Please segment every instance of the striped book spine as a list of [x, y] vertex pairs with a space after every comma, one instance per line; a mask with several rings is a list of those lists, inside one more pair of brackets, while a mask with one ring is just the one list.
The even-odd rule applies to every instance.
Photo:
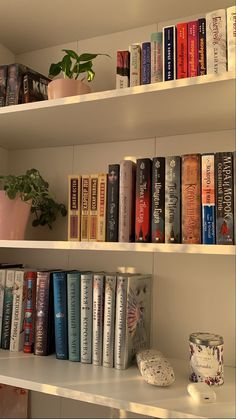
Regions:
[[81, 236], [80, 235], [81, 213], [81, 176], [77, 175], [68, 175], [68, 184], [69, 188], [68, 197], [68, 240], [80, 240]]
[[214, 158], [214, 154], [208, 154], [206, 155], [202, 155], [201, 170], [201, 180], [202, 212], [202, 244], [215, 244], [215, 181]]
[[171, 25], [173, 26], [165, 27], [163, 29], [163, 69], [164, 81], [174, 80], [176, 77], [176, 70], [175, 55], [176, 45], [175, 26]]
[[106, 274], [105, 279], [105, 285], [104, 308], [104, 322], [103, 345], [103, 366], [110, 368], [114, 367], [114, 346], [115, 310], [116, 286], [116, 274]]
[[93, 298], [93, 273], [81, 273], [81, 363], [92, 363], [92, 320]]
[[26, 271], [25, 274], [26, 301], [24, 319], [24, 353], [33, 353], [34, 351], [35, 320], [36, 308], [36, 292], [37, 276], [37, 272], [31, 271]]
[[24, 271], [15, 271], [15, 281], [13, 291], [13, 299], [12, 320], [11, 325], [10, 348], [11, 351], [19, 351], [23, 350], [24, 342], [24, 315], [26, 299], [25, 287], [24, 278]]
[[68, 325], [67, 318], [67, 276], [66, 272], [53, 272], [53, 282], [54, 304], [54, 311], [55, 333], [55, 338], [56, 358], [64, 360], [68, 358], [68, 330], [67, 323]]
[[73, 272], [67, 272], [67, 296], [68, 318], [68, 339], [69, 361], [80, 361], [80, 339], [81, 333], [80, 326], [81, 308], [80, 295], [81, 291], [80, 286], [80, 274], [77, 270]]
[[15, 270], [7, 270], [6, 273], [6, 279], [4, 296], [3, 313], [2, 328], [1, 347], [4, 349], [8, 349], [10, 348], [10, 344], [11, 322], [12, 318], [13, 300], [13, 291], [15, 279]]
[[92, 363], [99, 366], [102, 365], [103, 345], [103, 317], [104, 295], [104, 273], [95, 273], [93, 276], [93, 324], [92, 328], [93, 332], [92, 347]]
[[141, 84], [150, 84], [151, 82], [151, 42], [144, 42], [142, 43], [141, 62]]
[[1, 343], [2, 327], [3, 315], [4, 297], [5, 288], [6, 278], [6, 271], [5, 269], [1, 269], [0, 272], [0, 346], [1, 348]]

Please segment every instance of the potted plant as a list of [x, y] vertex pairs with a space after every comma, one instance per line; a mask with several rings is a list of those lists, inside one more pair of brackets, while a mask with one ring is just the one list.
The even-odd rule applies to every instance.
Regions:
[[[52, 63], [49, 70], [49, 77], [53, 78], [57, 76], [62, 72], [63, 78], [59, 78], [54, 80], [49, 83], [48, 88], [48, 98], [53, 99], [63, 97], [89, 93], [91, 92], [91, 87], [84, 83], [85, 78], [89, 83], [94, 79], [95, 73], [93, 69], [93, 61], [98, 55], [102, 55], [109, 56], [108, 54], [100, 54], [84, 53], [79, 55], [73, 50], [64, 49], [62, 50], [65, 54], [62, 60], [57, 63]], [[79, 76], [84, 74], [86, 75], [79, 80]]]
[[24, 238], [25, 231], [30, 212], [32, 213], [34, 217], [32, 223], [33, 226], [46, 225], [51, 229], [54, 222], [59, 214], [66, 217], [67, 211], [64, 204], [55, 201], [49, 192], [49, 186], [48, 182], [44, 180], [37, 169], [30, 169], [23, 175], [16, 176], [12, 175], [0, 176], [0, 239], [16, 239], [20, 240]]

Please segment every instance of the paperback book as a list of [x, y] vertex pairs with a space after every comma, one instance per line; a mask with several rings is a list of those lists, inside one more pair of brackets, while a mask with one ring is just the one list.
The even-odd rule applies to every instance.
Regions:
[[80, 234], [81, 214], [81, 175], [68, 175], [68, 190], [69, 188], [68, 195], [68, 240], [80, 240], [81, 236]]
[[144, 42], [142, 43], [141, 56], [141, 84], [150, 84], [151, 82], [151, 42]]
[[10, 351], [22, 351], [24, 344], [24, 317], [26, 298], [26, 292], [24, 278], [24, 270], [15, 270], [15, 281], [13, 289], [13, 297], [12, 320], [11, 324], [10, 345]]
[[165, 157], [154, 157], [152, 165], [152, 199], [151, 222], [151, 237], [153, 243], [165, 243]]
[[92, 363], [92, 322], [93, 300], [93, 275], [91, 271], [86, 273], [84, 271], [81, 275], [81, 363]]
[[92, 345], [92, 363], [99, 366], [102, 365], [103, 347], [103, 318], [104, 296], [104, 273], [94, 273], [93, 278], [93, 323], [92, 328], [93, 332]]
[[150, 242], [151, 230], [151, 222], [150, 218], [151, 214], [151, 178], [152, 162], [148, 157], [143, 159], [137, 159], [136, 174], [136, 196], [135, 219], [135, 242]]
[[10, 269], [6, 269], [6, 278], [4, 294], [3, 313], [2, 326], [1, 347], [4, 349], [9, 349], [10, 347], [10, 343], [11, 323], [12, 319], [13, 299], [13, 291], [15, 280], [15, 270]]
[[115, 312], [116, 290], [116, 274], [105, 274], [105, 285], [104, 308], [104, 322], [103, 345], [103, 366], [110, 368], [114, 367], [114, 346], [115, 324]]
[[178, 23], [176, 26], [176, 45], [177, 49], [176, 53], [177, 67], [177, 75], [176, 73], [177, 79], [183, 78], [186, 78], [188, 75], [188, 28], [187, 23]]
[[106, 241], [111, 242], [118, 242], [118, 226], [119, 218], [118, 220], [119, 212], [119, 194], [120, 172], [120, 168], [119, 164], [112, 164], [108, 166], [107, 192], [107, 210], [106, 233]]
[[135, 183], [136, 175], [136, 165], [133, 161], [129, 160], [123, 160], [120, 164], [120, 181], [119, 198], [120, 202], [119, 209], [119, 242], [133, 242], [135, 235]]
[[202, 208], [202, 244], [215, 244], [215, 181], [214, 154], [206, 154], [201, 157], [201, 184]]
[[80, 272], [76, 271], [67, 273], [67, 297], [68, 319], [68, 355], [70, 361], [80, 361], [80, 354], [81, 330], [80, 326], [81, 312], [81, 299], [80, 301], [81, 293], [81, 285]]
[[207, 74], [217, 74], [225, 72], [227, 70], [226, 65], [226, 13], [225, 9], [220, 9], [206, 14], [206, 37], [207, 45], [206, 43], [207, 59]]
[[168, 156], [165, 160], [165, 225], [165, 243], [181, 243], [181, 158], [178, 156]]
[[141, 84], [141, 48], [139, 44], [132, 44], [130, 47], [130, 87], [137, 86]]
[[163, 81], [163, 36], [162, 32], [156, 32], [151, 34], [151, 83], [154, 83]]
[[175, 59], [176, 41], [175, 26], [170, 26], [168, 27], [164, 27], [163, 30], [163, 69], [164, 81], [174, 80], [176, 77], [176, 64]]
[[53, 278], [54, 307], [54, 312], [55, 334], [55, 342], [56, 358], [64, 360], [68, 358], [68, 329], [67, 324], [68, 326], [67, 311], [67, 276], [66, 272], [53, 272], [52, 276]]
[[36, 295], [37, 275], [37, 271], [27, 271], [26, 269], [25, 276], [26, 302], [25, 308], [24, 321], [24, 353], [34, 353], [35, 328], [36, 303]]

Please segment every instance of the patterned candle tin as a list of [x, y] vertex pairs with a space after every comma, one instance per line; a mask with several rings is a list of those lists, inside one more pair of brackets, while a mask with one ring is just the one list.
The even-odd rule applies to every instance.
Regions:
[[205, 382], [209, 385], [222, 385], [224, 381], [223, 362], [223, 337], [215, 334], [198, 332], [199, 333], [192, 333], [189, 338], [190, 362], [190, 380], [194, 382]]

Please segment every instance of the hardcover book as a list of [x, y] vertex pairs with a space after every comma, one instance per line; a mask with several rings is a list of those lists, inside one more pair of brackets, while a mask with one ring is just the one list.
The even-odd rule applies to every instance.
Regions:
[[7, 76], [8, 66], [6, 65], [1, 65], [0, 68], [0, 107], [1, 107], [5, 106], [6, 98], [6, 94]]
[[68, 240], [80, 240], [81, 238], [80, 232], [81, 218], [81, 175], [68, 175], [68, 190], [69, 188], [68, 195]]
[[90, 177], [90, 188], [89, 217], [89, 241], [97, 241], [98, 233], [98, 174], [91, 174]]
[[166, 157], [165, 174], [165, 243], [180, 243], [181, 239], [181, 158], [177, 156], [168, 157], [170, 156]]
[[52, 277], [53, 275], [53, 283], [54, 305], [54, 313], [55, 335], [55, 339], [56, 359], [68, 359], [68, 332], [67, 323], [68, 325], [67, 318], [67, 276], [66, 272], [53, 272]]
[[118, 274], [117, 279], [116, 310], [115, 337], [115, 352], [114, 365], [116, 369], [127, 369], [135, 360], [135, 356], [138, 351], [144, 349], [149, 348], [150, 342], [150, 306], [151, 284], [151, 275], [146, 275]]
[[227, 15], [227, 55], [228, 71], [235, 71], [236, 67], [236, 7], [235, 5], [226, 9]]
[[0, 269], [0, 348], [1, 346], [1, 342], [2, 326], [3, 314], [4, 296], [5, 287], [6, 277], [6, 270], [4, 269]]
[[11, 322], [12, 318], [13, 300], [13, 289], [15, 281], [15, 270], [7, 269], [6, 272], [6, 278], [4, 295], [3, 312], [2, 326], [1, 347], [4, 349], [8, 349], [10, 348], [10, 344]]
[[175, 59], [176, 41], [175, 26], [170, 26], [168, 27], [164, 27], [163, 30], [163, 69], [164, 81], [174, 80], [176, 77], [176, 64]]
[[80, 327], [81, 309], [81, 302], [80, 297], [81, 291], [80, 276], [80, 272], [76, 271], [67, 273], [67, 297], [68, 319], [68, 341], [69, 361], [80, 361], [80, 339], [81, 331]]
[[102, 365], [103, 347], [103, 318], [104, 296], [104, 273], [94, 273], [93, 278], [93, 323], [92, 328], [93, 332], [92, 347], [92, 363], [99, 366]]
[[89, 239], [89, 216], [90, 196], [90, 176], [88, 175], [82, 175], [81, 194], [81, 241], [88, 241]]
[[198, 75], [198, 21], [196, 20], [197, 21], [192, 21], [187, 23], [188, 37], [188, 77], [194, 77]]
[[207, 74], [216, 74], [221, 73], [226, 71], [226, 13], [225, 9], [220, 9], [206, 14], [206, 36], [207, 44], [206, 48], [207, 54]]
[[23, 78], [23, 102], [26, 103], [38, 101], [47, 100], [48, 98], [48, 90], [47, 92], [48, 85], [51, 80], [39, 73], [31, 69], [27, 68]]
[[199, 19], [198, 20], [198, 75], [203, 75], [207, 74], [207, 66], [206, 59], [207, 61], [206, 52], [206, 20], [205, 18], [201, 18]]
[[151, 82], [151, 43], [149, 42], [144, 42], [142, 43], [141, 58], [141, 84], [150, 84]]
[[119, 210], [119, 242], [133, 242], [135, 235], [135, 225], [134, 221], [135, 211], [135, 189], [136, 169], [136, 165], [133, 161], [129, 160], [123, 160], [120, 164], [120, 184], [119, 197], [120, 201]]
[[86, 273], [81, 273], [81, 363], [92, 363], [92, 322], [93, 300], [93, 275], [90, 271]]
[[98, 213], [97, 234], [97, 241], [101, 242], [99, 241], [105, 242], [106, 240], [106, 221], [107, 199], [107, 174], [105, 173], [99, 173], [98, 178]]
[[200, 154], [191, 154], [182, 156], [182, 243], [187, 244], [201, 244], [201, 164], [201, 158]]
[[236, 244], [236, 151], [234, 151], [233, 155], [233, 159], [234, 163], [233, 165], [234, 181], [233, 180], [234, 187], [234, 244]]
[[202, 208], [202, 244], [215, 244], [215, 181], [214, 158], [214, 154], [208, 154], [202, 155], [201, 170], [201, 186]]
[[12, 320], [11, 324], [10, 345], [10, 351], [22, 351], [24, 344], [24, 317], [26, 298], [26, 292], [24, 280], [24, 276], [25, 274], [23, 270], [15, 270], [15, 281], [13, 289], [13, 297]]
[[151, 222], [151, 237], [153, 243], [165, 243], [165, 157], [154, 157], [152, 165], [152, 199]]
[[6, 88], [6, 106], [13, 105], [24, 102], [23, 101], [23, 87], [22, 82], [24, 73], [26, 72], [26, 68], [24, 65], [18, 64], [10, 64], [8, 67], [7, 90]]
[[177, 52], [176, 57], [177, 75], [176, 73], [177, 79], [183, 78], [186, 78], [188, 75], [188, 30], [187, 23], [178, 23], [176, 26], [176, 42]]
[[151, 83], [159, 82], [163, 81], [163, 36], [162, 32], [151, 33]]
[[150, 218], [151, 212], [151, 180], [152, 162], [148, 157], [143, 159], [137, 159], [136, 174], [136, 196], [135, 219], [135, 242], [150, 242], [151, 234], [151, 222]]
[[215, 169], [216, 197], [216, 244], [233, 244], [234, 218], [234, 200], [233, 177], [233, 152], [220, 152], [215, 154]]
[[114, 367], [114, 339], [115, 329], [114, 331], [115, 325], [115, 311], [116, 289], [116, 274], [105, 274], [105, 285], [104, 308], [104, 320], [103, 343], [103, 366], [110, 368]]
[[36, 295], [37, 275], [37, 271], [27, 271], [26, 269], [25, 276], [26, 302], [25, 308], [24, 319], [24, 353], [34, 353], [35, 328], [36, 303]]
[[129, 49], [130, 49], [130, 87], [135, 86], [137, 86], [141, 84], [141, 48], [139, 44], [132, 44]]
[[112, 164], [108, 166], [107, 192], [107, 210], [106, 233], [106, 242], [118, 242], [118, 226], [119, 218], [118, 220], [119, 212], [119, 194], [120, 172], [120, 164]]
[[126, 51], [117, 51], [117, 58], [116, 79], [116, 89], [129, 87], [130, 83], [129, 76], [130, 78], [130, 55], [129, 51], [125, 50]]

